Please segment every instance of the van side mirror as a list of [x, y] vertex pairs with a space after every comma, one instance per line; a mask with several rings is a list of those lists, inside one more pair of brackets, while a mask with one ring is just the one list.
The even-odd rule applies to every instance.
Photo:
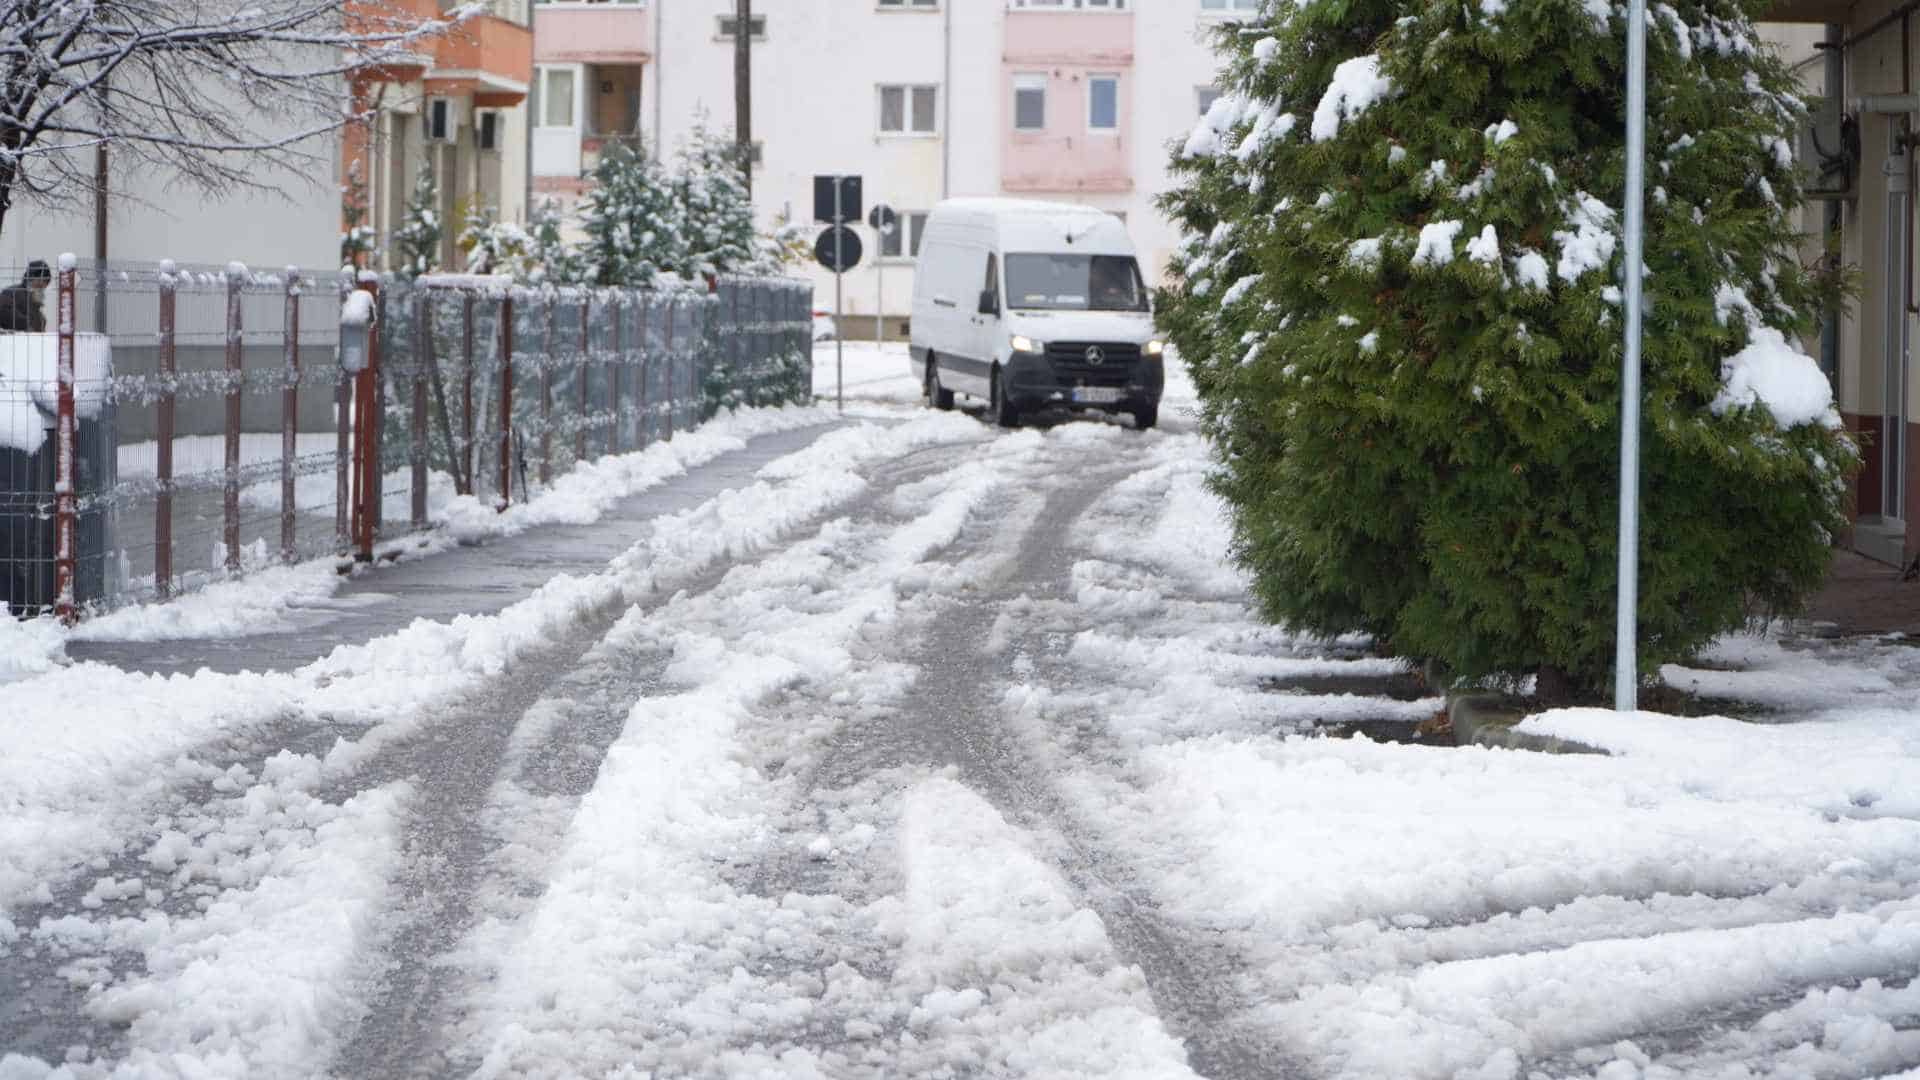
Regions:
[[978, 312], [985, 315], [999, 315], [999, 307], [997, 297], [994, 290], [988, 289], [981, 292], [979, 301]]

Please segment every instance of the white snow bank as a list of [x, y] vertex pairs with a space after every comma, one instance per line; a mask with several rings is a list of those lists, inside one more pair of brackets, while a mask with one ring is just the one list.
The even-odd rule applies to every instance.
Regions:
[[1376, 55], [1370, 54], [1344, 61], [1336, 67], [1330, 84], [1316, 108], [1310, 131], [1314, 141], [1327, 141], [1335, 137], [1342, 122], [1359, 117], [1379, 100], [1391, 94], [1394, 88], [1391, 79], [1380, 74], [1380, 58]]
[[65, 629], [51, 617], [22, 620], [8, 616], [0, 619], [0, 685], [47, 672], [64, 663]]
[[1773, 327], [1757, 326], [1750, 328], [1748, 346], [1722, 362], [1722, 389], [1708, 407], [1718, 416], [1741, 408], [1764, 407], [1782, 429], [1817, 422], [1830, 429], [1838, 429], [1842, 423], [1834, 406], [1831, 385], [1815, 361]]

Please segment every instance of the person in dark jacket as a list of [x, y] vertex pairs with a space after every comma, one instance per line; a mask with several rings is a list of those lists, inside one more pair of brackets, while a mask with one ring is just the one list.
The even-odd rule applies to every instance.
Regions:
[[43, 307], [44, 294], [52, 278], [51, 267], [43, 260], [33, 260], [29, 264], [20, 284], [0, 290], [0, 331], [23, 332], [45, 332], [46, 320]]

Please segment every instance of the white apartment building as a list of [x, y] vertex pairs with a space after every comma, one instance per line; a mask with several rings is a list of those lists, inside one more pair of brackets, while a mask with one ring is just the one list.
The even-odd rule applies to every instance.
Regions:
[[[848, 335], [872, 335], [871, 318], [883, 313], [891, 336], [908, 309], [918, 228], [927, 210], [944, 197], [1002, 195], [1080, 203], [1112, 211], [1126, 220], [1150, 280], [1158, 277], [1178, 237], [1153, 204], [1168, 185], [1168, 144], [1185, 136], [1211, 99], [1217, 65], [1207, 38], [1225, 22], [1254, 12], [1258, 0], [756, 0], [752, 20], [753, 134], [759, 149], [753, 195], [763, 224], [812, 220], [812, 177], [829, 173], [861, 175], [866, 206], [884, 202], [900, 214], [903, 228], [887, 238], [860, 224], [866, 255], [844, 282]], [[733, 127], [733, 0], [634, 0], [586, 3], [556, 0], [535, 4], [534, 191], [574, 199], [606, 140], [637, 137], [667, 157], [701, 116], [713, 128]], [[832, 276], [815, 268], [816, 297], [831, 301]]]

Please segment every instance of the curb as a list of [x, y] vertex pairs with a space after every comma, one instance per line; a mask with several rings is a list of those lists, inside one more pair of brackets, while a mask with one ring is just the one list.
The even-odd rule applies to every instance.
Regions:
[[1449, 702], [1447, 712], [1457, 746], [1477, 746], [1558, 754], [1607, 754], [1602, 749], [1571, 740], [1523, 733], [1513, 730], [1530, 712], [1505, 696], [1490, 693], [1456, 695]]

